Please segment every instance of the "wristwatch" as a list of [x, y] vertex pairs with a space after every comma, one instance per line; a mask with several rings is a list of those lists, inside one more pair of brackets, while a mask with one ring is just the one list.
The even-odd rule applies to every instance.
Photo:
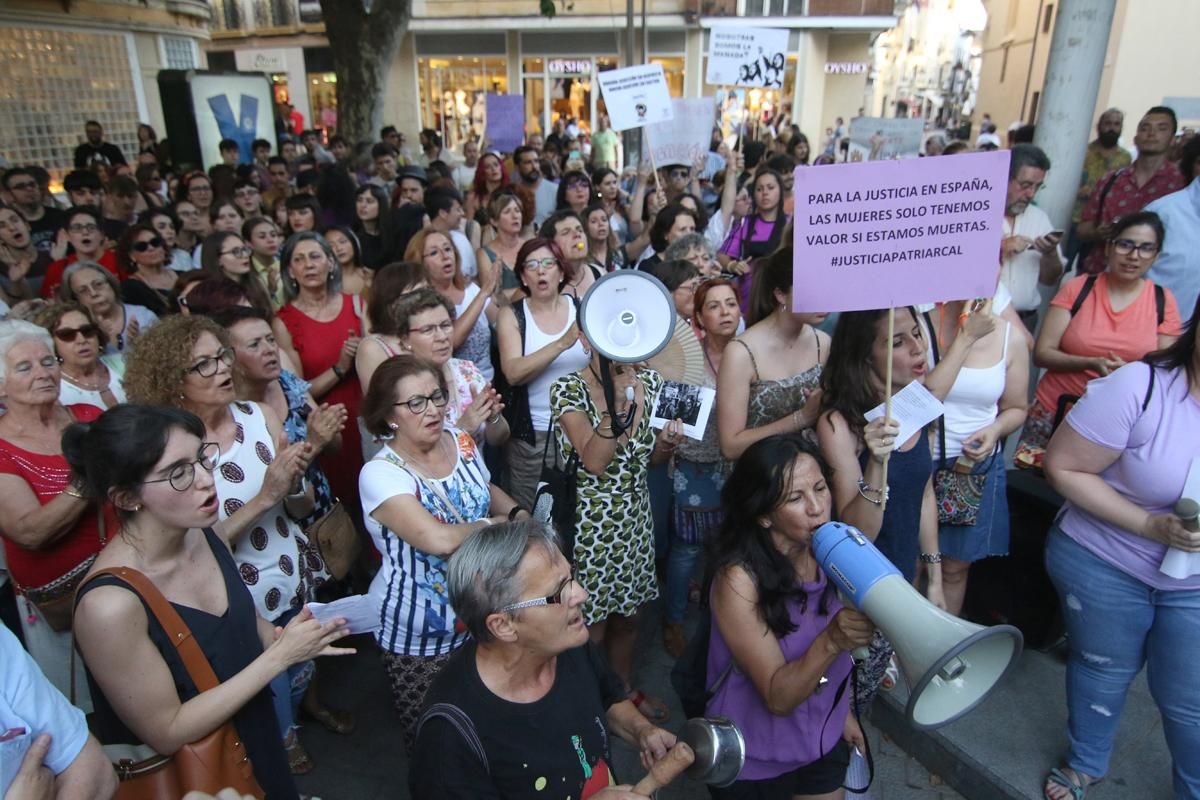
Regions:
[[335, 363], [332, 367], [332, 370], [339, 381], [343, 380], [345, 378], [346, 372], [343, 370]]

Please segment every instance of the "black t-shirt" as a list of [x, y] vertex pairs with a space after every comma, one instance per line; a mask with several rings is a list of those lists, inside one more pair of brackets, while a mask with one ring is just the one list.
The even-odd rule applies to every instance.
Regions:
[[426, 707], [440, 702], [455, 705], [470, 717], [488, 758], [486, 768], [460, 732], [447, 720], [433, 717], [421, 727], [410, 763], [410, 787], [414, 800], [583, 800], [618, 781], [612, 776], [606, 709], [625, 698], [621, 680], [611, 671], [598, 647], [591, 642], [557, 656], [555, 684], [542, 700], [526, 704], [509, 702], [496, 696], [482, 683], [476, 664], [476, 646], [473, 641], [459, 650], [439, 674], [426, 695]]
[[84, 142], [77, 147], [74, 153], [74, 164], [76, 169], [85, 169], [95, 162], [106, 166], [123, 165], [127, 163], [119, 147], [109, 142], [102, 142], [99, 146], [94, 146], [88, 142]]
[[43, 215], [39, 220], [29, 221], [33, 246], [40, 252], [49, 254], [57, 236], [64, 223], [64, 212], [56, 208], [45, 207]]

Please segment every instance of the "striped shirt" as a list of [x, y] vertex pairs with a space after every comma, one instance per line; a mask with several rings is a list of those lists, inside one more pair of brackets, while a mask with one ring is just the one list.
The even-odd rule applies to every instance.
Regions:
[[363, 468], [358, 482], [366, 527], [383, 559], [369, 591], [379, 604], [381, 626], [376, 635], [380, 647], [395, 654], [411, 656], [436, 656], [451, 652], [467, 641], [467, 632], [457, 625], [457, 616], [449, 604], [446, 582], [447, 563], [442, 557], [419, 550], [406, 542], [403, 531], [391, 531], [371, 515], [390, 498], [404, 494], [413, 495], [436, 520], [448, 524], [485, 519], [490, 506], [489, 472], [471, 435], [450, 427], [457, 448], [457, 460], [449, 476], [439, 479], [424, 480], [405, 467], [390, 446], [384, 446]]

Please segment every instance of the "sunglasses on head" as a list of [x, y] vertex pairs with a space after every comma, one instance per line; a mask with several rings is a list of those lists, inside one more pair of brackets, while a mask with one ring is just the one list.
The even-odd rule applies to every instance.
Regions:
[[54, 337], [63, 342], [68, 343], [76, 341], [81, 334], [85, 338], [89, 338], [98, 337], [99, 329], [95, 324], [86, 324], [77, 328], [59, 328], [53, 332]]
[[132, 250], [138, 252], [146, 252], [151, 249], [160, 249], [164, 247], [164, 240], [158, 236], [150, 239], [136, 242], [132, 244]]

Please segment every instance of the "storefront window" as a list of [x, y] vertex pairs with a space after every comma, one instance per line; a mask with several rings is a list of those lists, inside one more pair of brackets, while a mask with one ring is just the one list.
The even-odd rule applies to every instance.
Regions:
[[422, 127], [435, 129], [442, 133], [444, 146], [449, 149], [458, 149], [467, 138], [482, 137], [484, 130], [485, 95], [489, 93], [507, 93], [508, 89], [505, 59], [501, 57], [442, 56], [418, 58], [419, 83], [425, 93], [422, 99]]
[[337, 127], [337, 110], [336, 95], [337, 81], [335, 73], [309, 73], [309, 104], [313, 118], [311, 122], [313, 127], [323, 129], [327, 137], [335, 132]]
[[651, 56], [650, 62], [662, 65], [671, 96], [681, 98], [684, 94], [684, 84], [685, 62], [684, 57]]
[[[723, 138], [736, 136], [739, 124], [743, 118], [762, 121], [773, 118], [783, 103], [791, 103], [795, 95], [797, 68], [797, 58], [794, 54], [787, 57], [782, 89], [747, 89], [712, 85], [705, 82], [703, 88], [703, 96], [716, 96], [719, 122]], [[708, 68], [704, 63], [704, 75]]]
[[574, 120], [582, 131], [589, 134], [594, 130], [596, 109], [603, 111], [603, 102], [594, 79], [594, 73], [618, 68], [617, 57], [580, 58], [563, 57], [527, 58], [523, 60], [523, 83], [526, 102], [526, 115], [527, 131], [546, 134], [557, 119]]

